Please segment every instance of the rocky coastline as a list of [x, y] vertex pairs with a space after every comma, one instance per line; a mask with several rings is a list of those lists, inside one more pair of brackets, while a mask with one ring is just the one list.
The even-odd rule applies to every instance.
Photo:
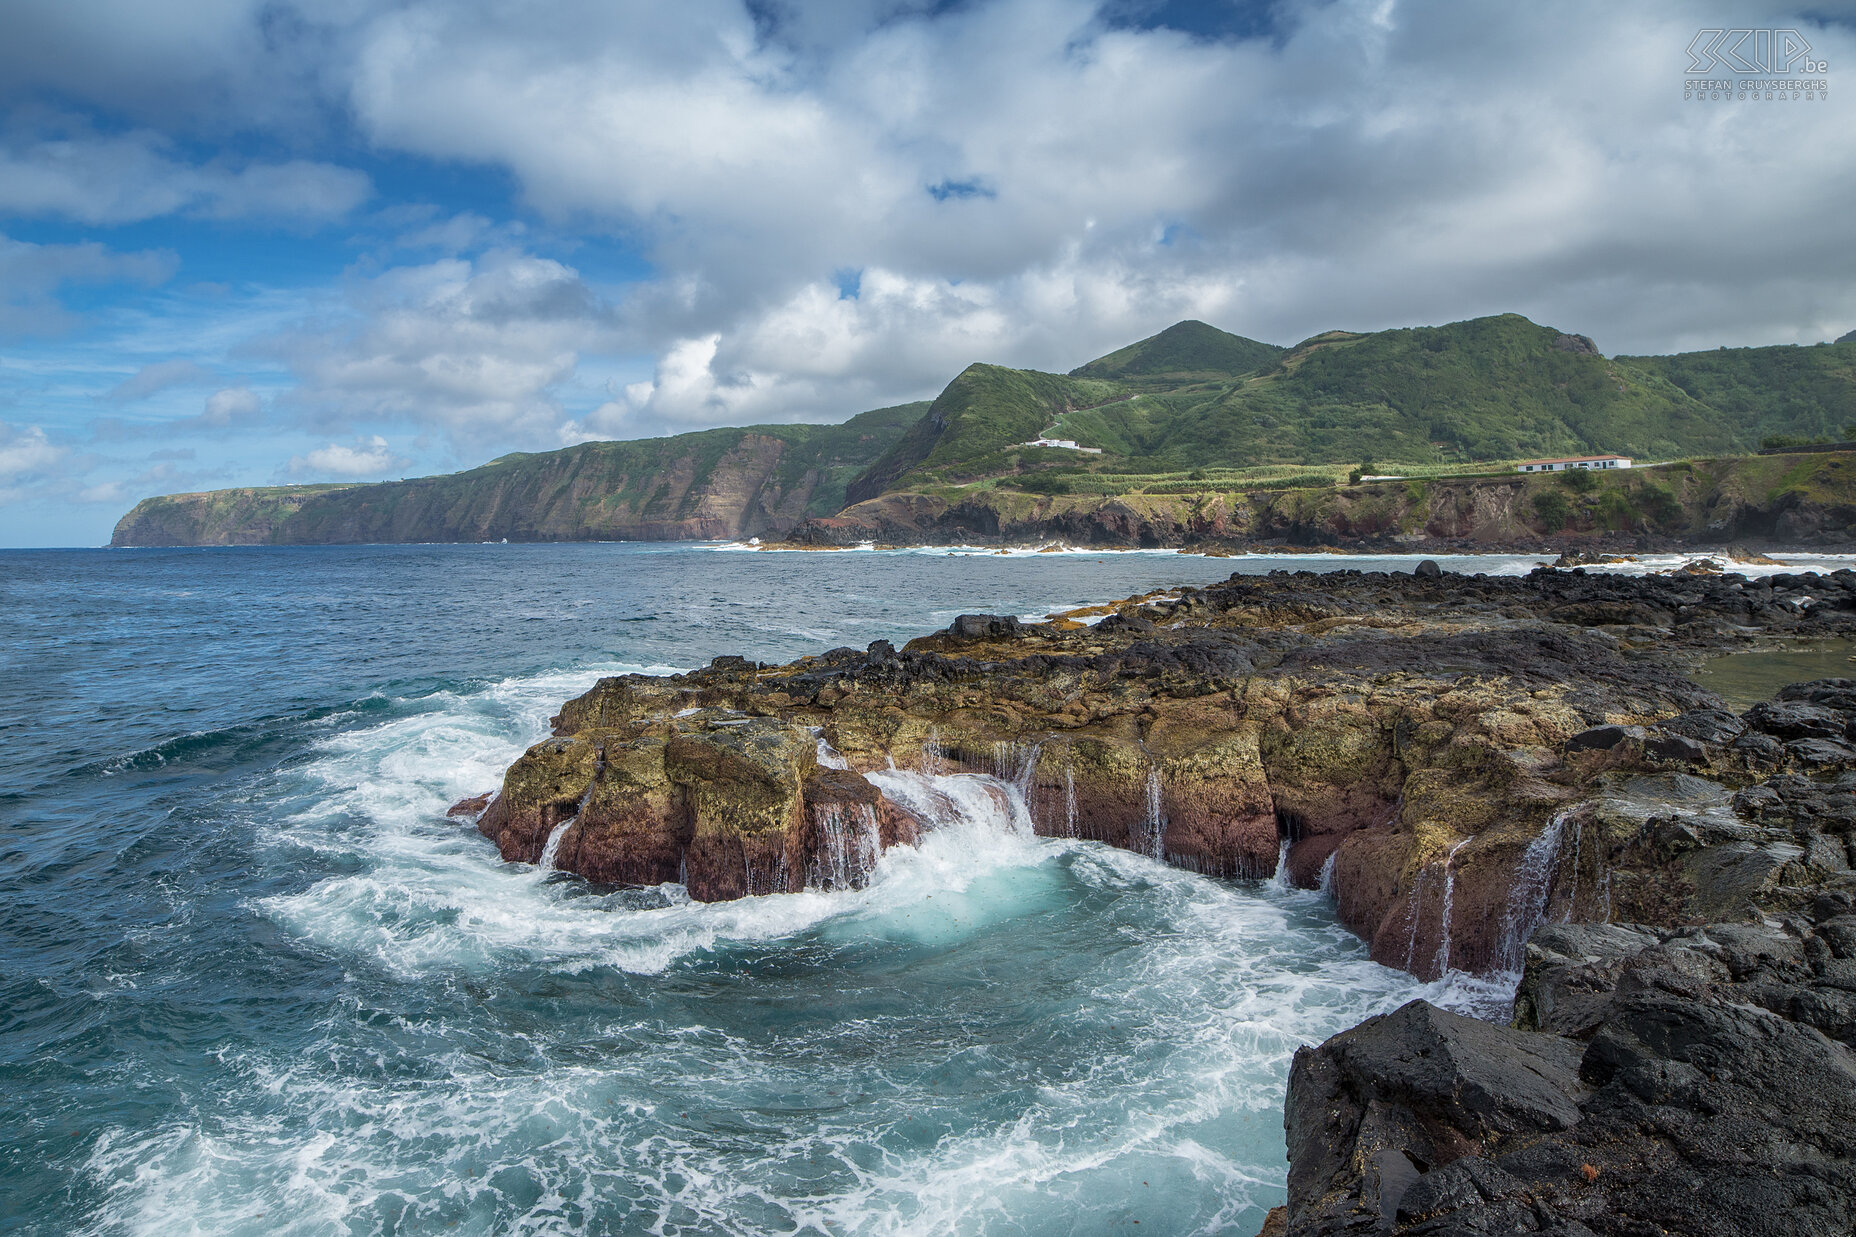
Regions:
[[1214, 549], [1228, 552], [1324, 549], [1363, 553], [1533, 553], [1548, 545], [1591, 552], [1713, 551], [1733, 544], [1763, 550], [1847, 547], [1856, 535], [1856, 472], [1849, 452], [1804, 453], [1688, 461], [1603, 475], [1558, 474], [1437, 477], [1296, 488], [1235, 489], [1176, 482], [1148, 491], [1107, 494], [1039, 494], [997, 485], [919, 493], [892, 491], [802, 522], [785, 535], [788, 544], [821, 549], [871, 543], [902, 545], [1033, 545], [1056, 542], [1085, 547]]
[[1416, 1003], [1298, 1055], [1288, 1090], [1290, 1202], [1271, 1222], [1279, 1232], [1849, 1232], [1856, 1196], [1846, 1144], [1856, 1105], [1856, 870], [1856, 681], [1800, 683], [1739, 714], [1683, 672], [1702, 658], [1780, 641], [1856, 634], [1856, 573], [1631, 577], [1542, 568], [1524, 577], [1453, 576], [1426, 562], [1416, 573], [1251, 574], [1038, 623], [974, 614], [898, 650], [885, 641], [772, 667], [726, 656], [689, 675], [610, 677], [562, 707], [552, 736], [520, 757], [488, 804], [459, 805], [510, 861], [537, 862], [613, 884], [683, 883], [699, 901], [864, 883], [881, 850], [918, 837], [922, 815], [878, 789], [884, 770], [989, 773], [994, 794], [1016, 796], [1037, 833], [1093, 839], [1218, 877], [1282, 877], [1332, 894], [1340, 917], [1381, 962], [1427, 979], [1452, 971], [1519, 977], [1516, 1027], [1493, 1026]]

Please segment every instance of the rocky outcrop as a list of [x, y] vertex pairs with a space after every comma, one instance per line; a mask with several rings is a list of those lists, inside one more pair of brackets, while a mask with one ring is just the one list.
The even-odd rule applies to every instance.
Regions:
[[1496, 1027], [1415, 1002], [1296, 1054], [1284, 1116], [1291, 1162], [1288, 1203], [1275, 1218], [1279, 1230], [1302, 1237], [1363, 1233], [1442, 1234], [1548, 1233], [1561, 1235], [1679, 1233], [1696, 1237], [1830, 1237], [1856, 1231], [1856, 921], [1846, 894], [1819, 897], [1807, 914], [1671, 931], [1611, 924], [1543, 928], [1530, 944], [1514, 1028]]
[[1627, 919], [1673, 927], [1759, 907], [1780, 912], [1852, 883], [1849, 822], [1816, 806], [1856, 764], [1847, 687], [1833, 683], [1798, 689], [1739, 718], [1678, 671], [1670, 655], [1736, 646], [1757, 634], [1821, 634], [1856, 628], [1856, 572], [1826, 577], [1635, 579], [1543, 570], [1523, 579], [1364, 573], [1235, 576], [1221, 585], [1126, 603], [1094, 626], [970, 615], [899, 650], [883, 642], [770, 668], [727, 657], [688, 675], [611, 677], [562, 709], [555, 735], [519, 759], [479, 824], [508, 860], [535, 861], [553, 838], [556, 867], [617, 884], [680, 880], [701, 900], [859, 882], [883, 846], [909, 839], [921, 824], [861, 775], [888, 768], [989, 773], [1020, 795], [1039, 833], [1096, 839], [1216, 876], [1268, 876], [1285, 853], [1290, 880], [1332, 888], [1342, 921], [1372, 943], [1373, 957], [1418, 974], [1515, 969], [1532, 928], [1559, 919]]

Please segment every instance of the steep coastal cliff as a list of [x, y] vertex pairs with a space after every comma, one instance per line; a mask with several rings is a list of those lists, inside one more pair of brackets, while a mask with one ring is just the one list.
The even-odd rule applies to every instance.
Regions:
[[863, 414], [841, 425], [757, 426], [627, 442], [595, 442], [548, 453], [510, 455], [466, 473], [366, 485], [270, 487], [165, 496], [143, 501], [117, 524], [112, 546], [330, 544], [399, 542], [719, 539], [784, 533], [809, 516], [839, 510], [847, 484], [919, 418], [925, 405], [906, 405]]
[[[1718, 544], [1733, 537], [1794, 546], [1847, 542], [1852, 536], [1853, 476], [1835, 459], [1776, 467], [1747, 458], [1679, 463], [1570, 495], [1507, 472], [1502, 460], [1614, 451], [1649, 460], [1742, 455], [1774, 435], [1790, 443], [1824, 443], [1856, 423], [1856, 346], [1846, 344], [1607, 359], [1588, 339], [1507, 314], [1442, 325], [1372, 332], [1328, 331], [1285, 349], [1186, 321], [1063, 375], [974, 363], [929, 402], [867, 412], [841, 425], [757, 426], [506, 457], [465, 473], [370, 485], [259, 488], [149, 498], [120, 521], [112, 545], [280, 544], [474, 540], [675, 539], [793, 535], [802, 544], [1058, 539], [1101, 545], [1271, 544], [1537, 547], [1557, 532], [1608, 543]], [[1415, 475], [1412, 482], [1342, 486], [1349, 473]]]

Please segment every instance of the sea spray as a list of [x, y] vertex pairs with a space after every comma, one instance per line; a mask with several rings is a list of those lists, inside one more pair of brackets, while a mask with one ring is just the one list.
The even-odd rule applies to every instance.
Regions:
[[849, 761], [838, 752], [823, 736], [819, 728], [815, 728], [813, 732], [817, 741], [816, 760], [821, 767], [836, 770], [850, 770]]
[[1321, 893], [1332, 899], [1338, 895], [1335, 886], [1335, 874], [1338, 852], [1338, 846], [1325, 859], [1320, 870], [1318, 888]]

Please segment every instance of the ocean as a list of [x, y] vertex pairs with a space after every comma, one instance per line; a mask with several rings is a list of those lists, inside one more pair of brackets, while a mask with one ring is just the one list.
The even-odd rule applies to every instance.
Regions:
[[[442, 814], [458, 798], [490, 789], [561, 703], [607, 673], [691, 669], [727, 652], [767, 661], [926, 633], [966, 611], [1026, 615], [1277, 567], [1410, 569], [1413, 560], [1256, 557], [1225, 560], [1156, 553], [763, 552], [705, 545], [581, 544], [0, 552], [0, 761], [0, 1233], [117, 1234], [1012, 1234], [1253, 1232], [1283, 1195], [1282, 1090], [1293, 1051], [1419, 995], [1462, 1005], [1477, 994], [1461, 976], [1428, 987], [1371, 962], [1319, 893], [1201, 877], [1093, 843], [1035, 838], [992, 797], [882, 862], [869, 889], [695, 905], [676, 886], [616, 890], [500, 859], [486, 839]], [[1525, 571], [1539, 559], [1508, 557], [1450, 562], [1458, 570]]]

